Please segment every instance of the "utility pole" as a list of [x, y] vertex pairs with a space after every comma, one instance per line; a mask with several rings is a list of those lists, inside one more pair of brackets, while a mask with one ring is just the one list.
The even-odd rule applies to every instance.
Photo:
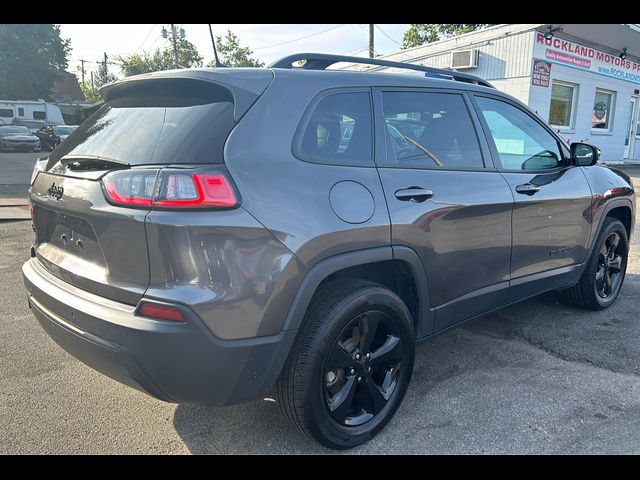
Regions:
[[374, 24], [369, 24], [369, 58], [374, 58]]
[[[179, 68], [179, 62], [178, 47], [176, 37], [179, 34], [182, 39], [186, 37], [185, 31], [182, 27], [179, 32], [177, 28], [174, 24], [170, 24], [171, 28], [171, 39], [173, 47], [174, 57], [174, 66], [176, 69]], [[163, 27], [162, 32], [162, 37], [166, 39], [168, 35], [167, 29]]]
[[174, 24], [171, 24], [172, 38], [174, 54], [174, 66], [176, 69], [179, 68], [179, 59], [177, 46], [176, 39], [176, 28]]
[[83, 59], [78, 60], [81, 62], [81, 66], [78, 67], [78, 69], [81, 73], [82, 82], [84, 85], [85, 81], [85, 69], [84, 65], [87, 61]]
[[93, 92], [94, 89], [94, 78], [93, 71], [89, 72], [91, 73], [91, 88]]

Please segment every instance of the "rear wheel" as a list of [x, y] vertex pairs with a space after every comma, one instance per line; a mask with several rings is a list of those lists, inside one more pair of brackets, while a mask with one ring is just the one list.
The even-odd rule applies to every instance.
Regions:
[[610, 217], [605, 220], [597, 239], [590, 258], [578, 284], [568, 290], [568, 295], [571, 302], [581, 307], [596, 310], [604, 309], [613, 304], [619, 294], [626, 272], [628, 252], [629, 247], [627, 233], [624, 225], [618, 220]]
[[341, 279], [327, 284], [315, 297], [309, 309], [301, 336], [289, 358], [276, 388], [277, 396], [285, 414], [294, 426], [330, 448], [349, 448], [364, 443], [378, 433], [392, 417], [403, 399], [412, 373], [415, 351], [415, 335], [410, 313], [402, 300], [394, 293], [382, 285], [354, 279]]

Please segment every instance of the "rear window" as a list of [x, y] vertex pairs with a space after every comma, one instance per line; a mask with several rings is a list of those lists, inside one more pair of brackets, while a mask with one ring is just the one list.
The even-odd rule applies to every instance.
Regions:
[[0, 134], [30, 134], [30, 132], [26, 127], [18, 126], [3, 126], [1, 127], [0, 128]]
[[117, 102], [121, 106], [106, 104], [73, 131], [65, 141], [50, 156], [49, 167], [66, 155], [100, 157], [127, 162], [132, 165], [156, 164], [203, 163], [223, 163], [223, 145], [235, 123], [233, 117], [233, 101], [220, 101], [212, 103], [181, 106], [165, 106], [159, 105], [147, 106], [128, 106], [127, 102]]

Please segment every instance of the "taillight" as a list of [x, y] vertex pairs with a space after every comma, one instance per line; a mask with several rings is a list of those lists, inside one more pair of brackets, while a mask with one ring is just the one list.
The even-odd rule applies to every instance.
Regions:
[[162, 208], [227, 208], [236, 206], [238, 202], [226, 177], [222, 174], [216, 174], [180, 173], [173, 172], [162, 175], [161, 183], [158, 195], [152, 205]]
[[149, 207], [152, 205], [155, 186], [157, 175], [157, 170], [126, 170], [124, 171], [115, 171], [105, 176], [102, 180], [105, 192], [109, 201], [115, 205], [142, 207]]
[[106, 195], [110, 203], [122, 206], [170, 209], [229, 208], [236, 207], [239, 203], [232, 186], [227, 176], [222, 172], [204, 173], [174, 169], [154, 170], [140, 169], [113, 172], [105, 176], [102, 181]]
[[183, 312], [179, 308], [167, 305], [147, 303], [148, 302], [142, 302], [138, 310], [138, 314], [142, 316], [154, 319], [167, 320], [182, 322], [186, 322], [187, 320]]

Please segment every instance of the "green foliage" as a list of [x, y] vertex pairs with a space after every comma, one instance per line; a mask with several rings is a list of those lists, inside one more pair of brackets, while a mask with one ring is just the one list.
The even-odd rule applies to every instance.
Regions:
[[98, 88], [94, 85], [93, 89], [89, 81], [84, 83], [80, 83], [80, 87], [85, 97], [86, 101], [90, 103], [94, 103], [100, 100], [101, 98], [98, 92]]
[[[240, 40], [235, 34], [228, 30], [226, 36], [216, 36], [216, 47], [222, 63], [230, 67], [264, 67], [265, 63], [251, 57], [253, 51], [248, 47], [241, 47]], [[215, 60], [207, 65], [211, 67], [215, 66]]]
[[408, 30], [404, 33], [403, 42], [403, 48], [409, 48], [437, 41], [446, 38], [467, 33], [494, 25], [496, 24], [411, 24]]
[[63, 40], [60, 36], [60, 29], [58, 25], [46, 24], [0, 24], [0, 93], [2, 98], [15, 99], [51, 99], [51, 90], [55, 82], [68, 65], [67, 57], [70, 52], [69, 40]]
[[[174, 61], [174, 53], [172, 41], [169, 38], [168, 45], [163, 49], [157, 49], [152, 53], [146, 52], [118, 58], [119, 66], [125, 76], [128, 76], [157, 71], [167, 70], [175, 68]], [[185, 39], [177, 38], [177, 42], [179, 64], [179, 68], [184, 68], [201, 67], [202, 63], [203, 57], [199, 55], [197, 48], [192, 43]]]

